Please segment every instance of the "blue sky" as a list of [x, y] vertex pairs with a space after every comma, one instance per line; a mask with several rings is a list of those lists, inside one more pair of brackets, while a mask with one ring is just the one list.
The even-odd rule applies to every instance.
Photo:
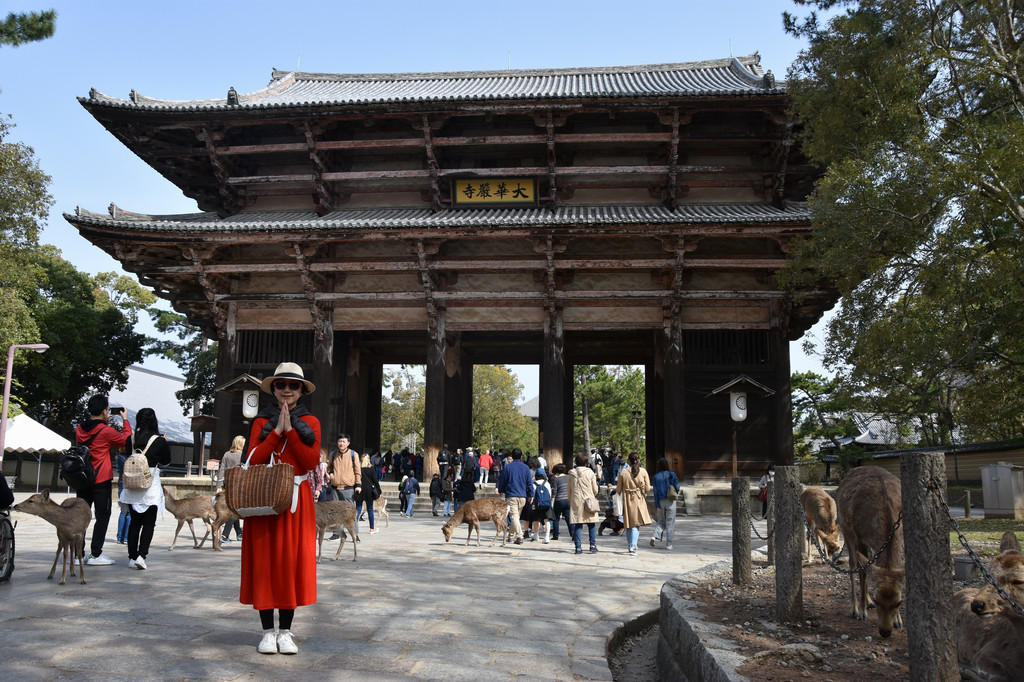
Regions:
[[[78, 206], [101, 212], [112, 202], [127, 210], [149, 213], [179, 213], [196, 211], [196, 204], [134, 155], [90, 117], [75, 99], [92, 89], [125, 99], [132, 89], [149, 96], [170, 99], [222, 98], [230, 87], [244, 93], [265, 87], [274, 68], [337, 73], [371, 73], [626, 65], [692, 61], [760, 53], [762, 66], [781, 80], [803, 44], [783, 32], [781, 13], [800, 11], [791, 0], [648, 1], [634, 5], [603, 0], [526, 3], [448, 2], [435, 4], [397, 0], [387, 2], [311, 1], [295, 4], [257, 0], [190, 0], [138, 2], [84, 0], [30, 3], [6, 2], [8, 12], [35, 11], [53, 7], [59, 14], [54, 38], [16, 48], [0, 47], [0, 111], [17, 125], [9, 139], [32, 145], [42, 169], [52, 177], [51, 191], [56, 201], [41, 241], [56, 245], [77, 268], [91, 273], [120, 270], [118, 263], [82, 238], [61, 216]], [[797, 342], [792, 348], [794, 370], [818, 368], [816, 361], [807, 366]], [[535, 377], [519, 372], [529, 398], [536, 394]], [[174, 366], [157, 365], [152, 368], [176, 373]]]

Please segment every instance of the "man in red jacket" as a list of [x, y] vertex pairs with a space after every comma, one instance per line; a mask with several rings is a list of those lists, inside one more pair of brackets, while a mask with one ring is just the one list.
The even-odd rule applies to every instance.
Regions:
[[125, 407], [119, 407], [117, 415], [123, 418], [123, 431], [119, 432], [107, 423], [111, 415], [108, 398], [104, 395], [94, 395], [88, 399], [87, 408], [90, 418], [76, 427], [75, 435], [77, 443], [84, 443], [95, 435], [89, 447], [92, 464], [96, 474], [94, 486], [76, 491], [77, 496], [93, 506], [95, 519], [91, 541], [91, 554], [85, 562], [89, 565], [113, 565], [114, 561], [102, 553], [103, 546], [112, 509], [112, 488], [113, 470], [110, 451], [112, 445], [123, 449], [132, 434], [132, 428], [126, 417]]

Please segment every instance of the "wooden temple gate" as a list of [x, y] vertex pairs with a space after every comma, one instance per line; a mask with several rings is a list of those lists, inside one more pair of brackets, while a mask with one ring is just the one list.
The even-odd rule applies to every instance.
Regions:
[[[80, 209], [65, 218], [219, 343], [218, 384], [247, 373], [265, 377], [282, 360], [298, 361], [319, 389], [308, 399], [329, 445], [338, 431], [350, 432], [359, 451], [378, 448], [383, 365], [405, 363], [426, 365], [425, 474], [429, 478], [442, 443], [470, 444], [473, 364], [538, 364], [541, 378], [540, 441], [548, 459], [568, 461], [572, 454], [574, 364], [638, 364], [646, 367], [646, 445], [649, 464], [666, 455], [679, 475], [688, 479], [729, 475], [732, 444], [728, 406], [708, 392], [742, 373], [775, 390], [774, 397], [750, 402], [750, 416], [739, 431], [740, 468], [747, 474], [792, 461], [788, 342], [804, 333], [836, 299], [834, 290], [790, 291], [778, 288], [773, 274], [785, 265], [791, 239], [809, 234], [811, 217], [804, 201], [819, 170], [805, 163], [794, 140], [785, 91], [752, 57], [654, 66], [433, 74], [336, 75], [276, 72], [266, 90], [186, 103], [133, 95], [127, 101], [92, 92], [80, 102], [105, 128], [197, 202], [202, 213], [169, 217], [130, 213], [112, 205], [104, 215]], [[213, 450], [226, 449], [233, 435], [246, 432], [237, 395], [216, 398]]]

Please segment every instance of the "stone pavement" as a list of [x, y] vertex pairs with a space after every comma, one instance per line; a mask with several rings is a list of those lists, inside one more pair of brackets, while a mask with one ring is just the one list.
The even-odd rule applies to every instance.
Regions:
[[293, 630], [300, 651], [297, 656], [261, 655], [255, 651], [261, 632], [257, 613], [238, 602], [239, 543], [224, 544], [225, 551], [194, 550], [186, 525], [173, 552], [167, 551], [177, 523], [169, 513], [159, 521], [145, 572], [127, 568], [127, 546], [115, 544], [116, 507], [104, 551], [117, 565], [86, 568], [86, 586], [69, 577], [65, 586], [46, 579], [56, 547], [55, 528], [40, 518], [16, 512], [16, 566], [10, 582], [0, 584], [0, 668], [8, 680], [96, 679], [171, 680], [276, 680], [317, 678], [335, 680], [611, 680], [605, 652], [606, 641], [619, 626], [659, 607], [659, 593], [666, 580], [731, 558], [730, 516], [678, 516], [673, 552], [649, 547], [651, 527], [642, 529], [638, 557], [627, 556], [624, 537], [598, 537], [599, 554], [574, 555], [567, 534], [545, 546], [540, 541], [488, 548], [494, 527], [482, 529], [483, 547], [464, 546], [466, 525], [446, 544], [439, 528], [445, 519], [421, 512], [408, 519], [392, 508], [390, 527], [378, 522], [379, 533], [371, 536], [364, 521], [357, 562], [347, 542], [338, 562], [331, 562], [337, 543], [324, 541], [324, 562], [318, 568], [318, 604], [297, 609]]

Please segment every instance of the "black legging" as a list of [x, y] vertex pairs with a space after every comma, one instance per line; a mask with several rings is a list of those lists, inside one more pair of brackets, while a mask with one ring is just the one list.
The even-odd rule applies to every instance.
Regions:
[[[292, 621], [294, 616], [294, 609], [279, 609], [279, 630], [291, 630]], [[259, 610], [262, 628], [265, 630], [270, 630], [274, 628], [274, 609]]]
[[138, 512], [130, 505], [130, 522], [127, 541], [130, 560], [134, 560], [141, 557], [145, 559], [148, 553], [153, 536], [157, 514], [157, 505], [151, 505], [143, 512]]

